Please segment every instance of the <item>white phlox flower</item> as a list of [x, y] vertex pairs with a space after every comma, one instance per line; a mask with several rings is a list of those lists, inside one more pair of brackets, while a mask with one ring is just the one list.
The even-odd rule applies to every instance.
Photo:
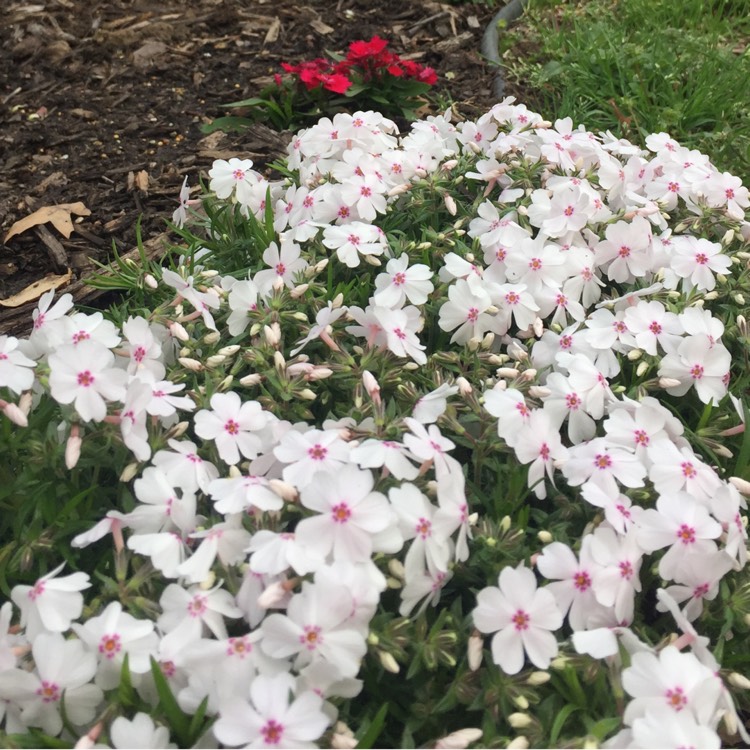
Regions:
[[114, 719], [109, 729], [109, 736], [113, 747], [119, 750], [129, 748], [136, 750], [163, 749], [178, 748], [174, 743], [169, 742], [169, 729], [160, 725], [156, 725], [150, 715], [139, 712], [130, 720], [121, 715]]

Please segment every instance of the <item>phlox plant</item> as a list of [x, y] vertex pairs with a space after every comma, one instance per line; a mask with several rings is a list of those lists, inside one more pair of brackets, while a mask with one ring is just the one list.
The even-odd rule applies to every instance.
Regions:
[[204, 127], [205, 132], [216, 130], [241, 129], [256, 121], [266, 121], [279, 130], [295, 128], [312, 123], [327, 113], [375, 108], [387, 116], [412, 120], [416, 118], [415, 110], [427, 103], [426, 97], [439, 78], [432, 68], [402, 57], [388, 49], [388, 41], [376, 35], [367, 41], [359, 40], [350, 43], [346, 56], [329, 53], [327, 57], [292, 63], [281, 63], [284, 75], [276, 73], [272, 84], [266, 86], [258, 96], [225, 105], [231, 109], [249, 108], [249, 115], [221, 117]]
[[[417, 121], [403, 134], [380, 112], [362, 111], [325, 118], [292, 137], [280, 179], [268, 179], [240, 158], [215, 161], [199, 200], [184, 186], [173, 220], [180, 242], [163, 262], [126, 263], [100, 284], [125, 290], [124, 299], [105, 313], [76, 310], [69, 294], [42, 296], [28, 338], [0, 336], [1, 433], [18, 490], [5, 498], [48, 543], [9, 552], [0, 617], [0, 718], [5, 745], [201, 747], [658, 747], [747, 745], [750, 606], [746, 532], [750, 474], [748, 331], [744, 311], [750, 288], [750, 198], [741, 182], [663, 133], [649, 135], [644, 147], [559, 120], [553, 124], [508, 98], [474, 121], [452, 123], [451, 112]], [[53, 471], [62, 522], [38, 496], [27, 463]], [[108, 483], [100, 497], [82, 493], [95, 472]]]

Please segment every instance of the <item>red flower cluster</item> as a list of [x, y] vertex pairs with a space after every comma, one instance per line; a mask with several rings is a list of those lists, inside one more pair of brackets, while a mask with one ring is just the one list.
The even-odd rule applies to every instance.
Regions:
[[286, 72], [297, 76], [308, 91], [320, 87], [335, 93], [343, 94], [354, 84], [353, 77], [366, 83], [382, 78], [384, 72], [394, 77], [411, 79], [433, 86], [437, 81], [437, 75], [433, 69], [411, 61], [401, 59], [398, 55], [387, 50], [388, 42], [376, 35], [368, 41], [361, 40], [350, 43], [346, 58], [336, 63], [320, 58], [294, 65], [282, 62], [282, 67]]

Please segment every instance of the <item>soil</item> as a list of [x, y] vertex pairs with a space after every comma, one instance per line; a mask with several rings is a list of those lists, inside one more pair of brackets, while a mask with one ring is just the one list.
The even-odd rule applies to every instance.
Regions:
[[449, 5], [425, 0], [407, 3], [393, 0], [193, 0], [10, 0], [0, 19], [0, 241], [16, 221], [45, 206], [81, 203], [69, 238], [50, 224], [32, 227], [0, 244], [0, 333], [27, 333], [35, 300], [10, 308], [14, 296], [48, 277], [80, 302], [96, 305], [96, 293], [84, 282], [113, 252], [127, 254], [135, 249], [137, 222], [149, 253], [159, 253], [169, 239], [166, 223], [175, 208], [184, 175], [195, 187], [216, 158], [250, 157], [260, 169], [282, 154], [289, 136], [260, 124], [243, 133], [204, 135], [200, 126], [228, 112], [220, 105], [257, 95], [285, 61], [296, 62], [321, 55], [324, 51], [345, 52], [349, 42], [377, 34], [389, 40], [392, 51], [437, 69], [441, 88], [449, 94], [461, 116], [473, 117], [491, 107], [494, 69], [479, 54], [484, 27], [497, 10], [486, 3]]

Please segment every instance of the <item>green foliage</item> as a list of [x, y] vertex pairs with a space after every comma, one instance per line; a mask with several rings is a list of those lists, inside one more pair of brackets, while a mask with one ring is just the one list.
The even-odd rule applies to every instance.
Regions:
[[677, 6], [667, 0], [581, 0], [569, 3], [532, 0], [518, 26], [501, 36], [501, 51], [507, 79], [524, 91], [524, 101], [530, 108], [586, 123], [589, 130], [608, 130], [639, 143], [648, 133], [666, 131], [683, 145], [711, 154], [716, 165], [741, 177], [750, 175], [750, 110], [745, 92], [750, 71], [750, 56], [747, 51], [750, 25], [746, 2], [686, 0]]

